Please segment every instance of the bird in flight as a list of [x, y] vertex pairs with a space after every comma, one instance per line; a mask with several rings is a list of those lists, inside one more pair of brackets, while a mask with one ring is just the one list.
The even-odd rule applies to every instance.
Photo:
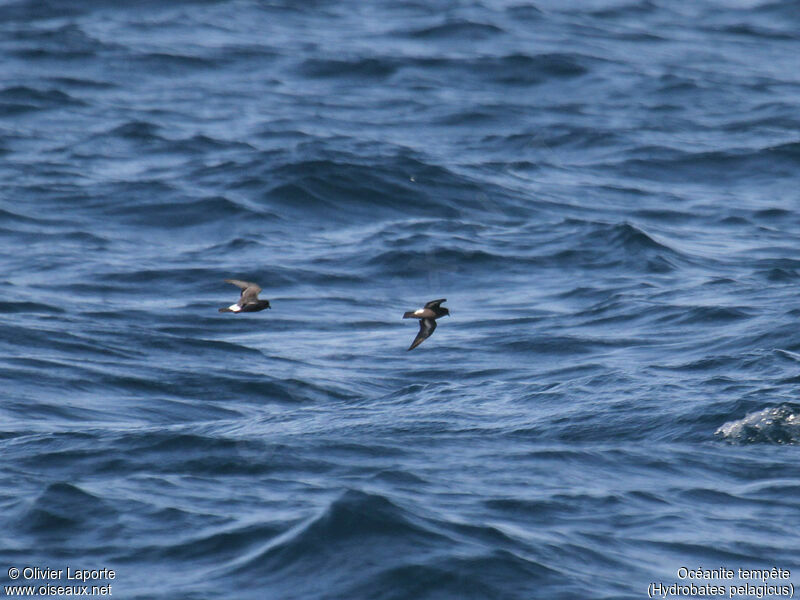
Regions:
[[241, 289], [241, 293], [239, 301], [231, 306], [219, 309], [219, 312], [231, 312], [235, 313], [244, 312], [256, 312], [265, 309], [271, 308], [270, 304], [268, 300], [258, 300], [258, 293], [262, 291], [261, 287], [254, 283], [232, 279], [226, 279], [225, 282], [235, 285]]
[[418, 333], [408, 350], [409, 351], [415, 348], [419, 345], [433, 333], [436, 327], [436, 319], [442, 316], [449, 315], [449, 309], [440, 306], [441, 303], [446, 302], [446, 298], [427, 302], [423, 308], [404, 313], [403, 318], [416, 318], [420, 320], [420, 328]]

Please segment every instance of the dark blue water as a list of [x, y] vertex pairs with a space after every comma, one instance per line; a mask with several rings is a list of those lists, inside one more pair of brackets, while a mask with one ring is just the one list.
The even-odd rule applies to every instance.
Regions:
[[[800, 13], [794, 0], [614, 1], [285, 1], [75, 2], [6, 0], [0, 6], [0, 580], [8, 585], [8, 567], [114, 569], [113, 596], [135, 599], [643, 599], [651, 582], [676, 583], [680, 568], [784, 568], [800, 582], [800, 253]], [[406, 353], [418, 326], [401, 315], [439, 297], [453, 312], [419, 348]], [[238, 295], [228, 276], [259, 282], [274, 309], [252, 314], [220, 314]], [[18, 583], [67, 585], [73, 581], [19, 578]]]

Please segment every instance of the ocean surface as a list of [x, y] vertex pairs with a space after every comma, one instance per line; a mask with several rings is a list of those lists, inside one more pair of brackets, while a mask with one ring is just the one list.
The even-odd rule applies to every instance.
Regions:
[[[723, 585], [753, 585], [736, 597], [787, 597], [755, 586], [800, 584], [800, 13], [795, 0], [463, 0], [313, 0], [76, 1], [2, 0], [0, 9], [0, 595], [11, 597], [10, 584], [35, 585], [38, 597], [62, 597], [48, 587], [81, 583], [33, 569], [113, 569], [116, 577], [91, 580], [123, 599], [641, 600], [659, 583], [689, 585], [684, 569], [786, 569], [788, 579], [736, 577]], [[420, 347], [406, 352], [419, 327], [401, 315], [439, 297], [452, 312]], [[239, 297], [231, 277], [259, 282], [273, 310], [239, 315], [217, 313]]]

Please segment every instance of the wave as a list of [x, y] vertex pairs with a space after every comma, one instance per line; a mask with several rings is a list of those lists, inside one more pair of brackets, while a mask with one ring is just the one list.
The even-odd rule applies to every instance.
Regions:
[[[435, 164], [429, 164], [404, 153], [369, 159], [339, 152], [335, 158], [306, 159], [301, 161], [275, 164], [274, 158], [266, 165], [260, 160], [249, 163], [233, 163], [217, 168], [211, 177], [235, 182], [231, 189], [264, 195], [264, 204], [280, 208], [287, 214], [301, 214], [316, 219], [347, 221], [381, 218], [417, 217], [450, 219], [459, 217], [468, 211], [482, 208], [482, 203], [477, 198], [481, 186], [476, 182]], [[315, 152], [325, 153], [323, 148], [311, 148]]]
[[[152, 545], [137, 548], [133, 551], [137, 560], [161, 560], [177, 558], [202, 563], [211, 563], [215, 568], [222, 562], [234, 560], [240, 555], [246, 555], [264, 543], [265, 539], [276, 537], [281, 533], [282, 529], [280, 525], [269, 523], [258, 523], [241, 527], [221, 529], [211, 534], [193, 536], [181, 543]], [[206, 524], [205, 519], [199, 518], [197, 514], [175, 509], [163, 509], [152, 516], [165, 530], [173, 532], [182, 539], [181, 533], [198, 528]]]
[[115, 89], [117, 85], [107, 81], [82, 77], [57, 76], [44, 78], [44, 80], [60, 87], [75, 88], [85, 90], [100, 90]]
[[736, 23], [726, 25], [707, 28], [711, 31], [764, 40], [797, 41], [800, 37], [796, 32], [777, 29], [773, 27], [767, 27], [749, 23]]
[[[436, 532], [383, 496], [349, 489], [333, 502], [317, 517], [259, 555], [238, 568], [239, 572], [270, 575], [299, 562], [304, 563], [315, 556], [323, 557], [339, 547], [351, 545], [355, 547], [366, 544], [376, 551], [396, 556], [400, 547], [415, 548], [416, 553], [424, 551], [425, 547], [452, 540], [448, 537]], [[388, 546], [382, 546], [380, 539], [393, 542]], [[347, 552], [340, 554], [343, 559], [347, 556]], [[362, 557], [370, 553], [362, 553]]]
[[[612, 269], [621, 266], [652, 273], [664, 273], [692, 263], [692, 259], [682, 252], [654, 238], [639, 227], [629, 223], [609, 224], [567, 219], [550, 227], [553, 239], [549, 244], [526, 248], [518, 243], [511, 253], [501, 238], [493, 240], [484, 233], [482, 242], [478, 244], [468, 241], [471, 237], [481, 233], [471, 221], [463, 221], [447, 225], [438, 221], [421, 221], [401, 228], [388, 226], [379, 233], [364, 240], [363, 245], [370, 247], [367, 251], [358, 253], [349, 260], [383, 274], [413, 276], [440, 271], [450, 273], [489, 271], [509, 273], [524, 273], [536, 268], [577, 268]], [[509, 207], [500, 198], [498, 204], [503, 212]]]
[[422, 69], [439, 72], [443, 75], [461, 80], [472, 80], [479, 79], [484, 83], [488, 81], [501, 85], [524, 86], [537, 85], [553, 79], [572, 78], [584, 75], [590, 72], [599, 59], [585, 55], [573, 53], [545, 53], [533, 55], [516, 53], [498, 57], [490, 56], [466, 59], [450, 58], [418, 59], [412, 62], [408, 68], [418, 70]]
[[64, 309], [58, 306], [36, 302], [6, 302], [0, 301], [0, 313], [10, 314], [21, 313], [38, 313], [61, 314], [65, 312]]
[[27, 86], [12, 86], [0, 90], [0, 114], [13, 114], [32, 111], [47, 110], [62, 108], [66, 106], [80, 106], [86, 103], [58, 89], [41, 90]]
[[[247, 408], [247, 399], [263, 404], [268, 403], [289, 405], [322, 404], [356, 398], [356, 392], [331, 384], [304, 381], [295, 377], [266, 377], [258, 369], [274, 364], [274, 360], [266, 356], [260, 351], [246, 346], [222, 344], [211, 341], [200, 343], [196, 339], [185, 338], [173, 340], [160, 341], [159, 346], [165, 351], [177, 355], [183, 354], [194, 358], [204, 355], [209, 361], [219, 363], [219, 367], [198, 374], [189, 370], [173, 368], [166, 371], [155, 368], [144, 371], [133, 368], [109, 368], [99, 363], [86, 365], [93, 370], [87, 375], [77, 375], [74, 384], [82, 389], [99, 392], [104, 389], [144, 397], [190, 399], [192, 404], [201, 400], [238, 399], [234, 406]], [[206, 417], [203, 405], [184, 407], [184, 417], [198, 419]], [[240, 368], [225, 366], [232, 362], [243, 361]], [[233, 407], [228, 410], [235, 413], [240, 411]], [[133, 407], [135, 413], [139, 407]]]
[[[66, 223], [66, 220], [47, 218], [38, 213], [36, 217], [8, 210], [0, 209], [0, 218], [5, 223], [13, 223], [16, 225], [23, 225], [58, 226]], [[16, 230], [9, 229], [4, 229], [4, 232], [14, 233]]]
[[[507, 581], [528, 581], [531, 589], [556, 575], [556, 571], [539, 562], [518, 554], [515, 542], [494, 528], [433, 521], [421, 518], [378, 494], [348, 490], [328, 506], [321, 515], [278, 536], [266, 544], [266, 548], [226, 572], [224, 576], [249, 581], [249, 587], [291, 588], [293, 594], [316, 597], [321, 586], [340, 597], [392, 598], [417, 596], [422, 590], [448, 595], [462, 593], [454, 597], [471, 597], [478, 588], [488, 597], [500, 597], [508, 587]], [[455, 557], [449, 550], [457, 543], [464, 551]], [[311, 580], [303, 574], [313, 572], [317, 575]]]
[[800, 161], [800, 142], [790, 142], [759, 148], [749, 148], [700, 152], [685, 152], [664, 148], [657, 149], [657, 152], [666, 156], [653, 156], [651, 151], [639, 149], [635, 152], [648, 154], [648, 158], [631, 158], [618, 163], [607, 163], [600, 165], [592, 165], [593, 169], [604, 171], [611, 170], [629, 177], [671, 182], [675, 181], [719, 179], [772, 179], [776, 177], [782, 178], [795, 171]]
[[472, 81], [477, 79], [505, 85], [536, 85], [552, 79], [576, 77], [587, 74], [600, 59], [575, 53], [545, 53], [533, 55], [517, 53], [503, 56], [485, 56], [467, 59], [434, 57], [430, 58], [405, 58], [401, 60], [394, 57], [337, 59], [306, 59], [301, 66], [301, 72], [305, 77], [370, 80], [385, 80], [395, 75], [421, 83], [432, 76], [452, 78], [459, 81]]
[[[349, 597], [364, 597], [389, 600], [401, 598], [435, 597], [464, 599], [469, 598], [509, 598], [520, 597], [533, 598], [545, 591], [547, 597], [558, 597], [556, 590], [563, 592], [565, 588], [563, 578], [558, 569], [545, 565], [543, 561], [534, 560], [528, 555], [507, 550], [490, 550], [486, 549], [425, 560], [415, 560], [410, 564], [388, 568], [374, 575], [368, 576], [348, 590]], [[571, 592], [566, 597], [575, 597]]]
[[478, 39], [485, 39], [493, 37], [504, 32], [501, 28], [491, 24], [485, 23], [478, 23], [465, 20], [459, 21], [451, 21], [437, 25], [426, 27], [405, 32], [409, 37], [427, 40], [443, 39], [446, 40], [456, 39], [467, 40], [473, 42]]
[[85, 250], [98, 250], [105, 249], [110, 245], [110, 240], [92, 233], [84, 231], [61, 231], [45, 232], [40, 230], [35, 232], [35, 238], [31, 239], [31, 232], [17, 229], [8, 229], [0, 228], [0, 234], [5, 235], [10, 240], [16, 240], [18, 245], [27, 244], [32, 247], [38, 244], [44, 245], [59, 243], [65, 248], [76, 247]]
[[127, 139], [140, 140], [144, 140], [161, 139], [158, 133], [161, 130], [159, 126], [151, 122], [138, 120], [139, 121], [130, 121], [118, 126], [107, 132], [107, 135], [112, 135]]
[[766, 408], [748, 415], [741, 419], [728, 422], [719, 427], [715, 433], [718, 438], [729, 443], [738, 445], [753, 444], [800, 444], [800, 405], [786, 403], [778, 406]]
[[152, 69], [161, 75], [176, 75], [192, 70], [209, 70], [219, 66], [221, 61], [214, 57], [201, 56], [190, 54], [183, 54], [164, 52], [144, 52], [131, 57], [131, 63], [128, 68], [132, 68], [135, 65], [147, 70]]
[[515, 262], [519, 260], [512, 257], [505, 257], [485, 251], [462, 248], [455, 248], [435, 247], [426, 251], [416, 250], [393, 250], [385, 251], [367, 259], [366, 263], [378, 272], [399, 274], [413, 272], [423, 273], [429, 271], [445, 269], [453, 272], [462, 269], [474, 269], [478, 267], [497, 267], [504, 263]]
[[[213, 432], [203, 433], [203, 427], [192, 427], [197, 433], [181, 431], [181, 404], [177, 403], [171, 408], [160, 413], [166, 419], [177, 417], [167, 428], [158, 430], [140, 426], [130, 432], [93, 434], [84, 444], [71, 443], [67, 449], [46, 447], [28, 459], [36, 468], [47, 469], [66, 463], [80, 466], [98, 474], [130, 475], [144, 472], [156, 477], [178, 475], [182, 477], [279, 476], [286, 472], [324, 473], [331, 465], [323, 457], [307, 456], [297, 449], [272, 441], [228, 438], [218, 431], [219, 423], [225, 419], [241, 419], [241, 415], [226, 414], [221, 409], [210, 409], [200, 416], [200, 422], [208, 422]], [[207, 496], [210, 503], [223, 502], [226, 495], [219, 490]], [[155, 401], [147, 403], [146, 409], [154, 415]], [[190, 406], [184, 401], [182, 408], [184, 414]]]
[[[534, 130], [508, 135], [490, 134], [481, 140], [488, 148], [500, 153], [515, 151], [528, 154], [531, 150], [551, 150], [559, 148], [580, 150], [587, 149], [615, 147], [624, 142], [624, 137], [619, 131], [607, 130], [595, 127], [574, 126], [552, 127], [546, 131]], [[484, 120], [495, 119], [501, 123], [508, 117], [491, 106], [491, 110], [472, 116]], [[523, 167], [534, 170], [541, 166], [541, 162], [515, 161], [507, 165], [523, 171]], [[460, 124], [459, 119], [467, 117], [473, 113], [456, 113], [441, 120], [445, 124], [453, 123]]]
[[499, 348], [517, 353], [532, 354], [539, 354], [550, 357], [590, 354], [602, 349], [631, 345], [631, 340], [618, 340], [606, 338], [595, 338], [572, 336], [549, 336], [538, 339], [520, 339], [517, 335], [509, 336], [498, 340], [496, 335], [491, 335], [487, 341], [494, 340], [494, 344]]
[[[59, 330], [53, 327], [35, 327], [28, 323], [8, 324], [0, 330], [0, 342], [6, 343], [11, 347], [56, 351], [63, 352], [65, 356], [106, 357], [113, 355], [121, 358], [129, 356], [124, 350], [115, 347], [113, 343], [100, 343], [84, 332], [78, 333], [71, 333]], [[59, 311], [47, 306], [46, 312], [59, 315]], [[55, 327], [60, 326], [56, 322]]]
[[631, 18], [639, 19], [656, 12], [659, 8], [656, 2], [652, 0], [634, 0], [615, 4], [610, 7], [598, 8], [587, 13], [593, 17], [604, 19]]
[[258, 222], [270, 222], [276, 219], [275, 215], [263, 210], [254, 210], [223, 196], [216, 196], [196, 199], [186, 199], [182, 201], [167, 201], [148, 204], [140, 203], [134, 205], [122, 204], [109, 206], [105, 209], [106, 214], [124, 217], [134, 224], [158, 228], [177, 229], [207, 224], [215, 224], [222, 220], [243, 219]]
[[505, 13], [515, 19], [528, 21], [533, 20], [537, 21], [542, 19], [545, 14], [543, 11], [531, 3], [521, 3], [512, 5], [505, 8]]
[[197, 134], [182, 138], [169, 138], [164, 133], [164, 128], [157, 124], [146, 120], [136, 120], [123, 123], [103, 133], [92, 136], [89, 142], [82, 146], [90, 146], [95, 144], [99, 141], [105, 141], [109, 136], [147, 145], [148, 149], [162, 152], [166, 154], [175, 153], [198, 154], [236, 150], [249, 153], [255, 149], [252, 145], [242, 142], [219, 139], [203, 134]]
[[28, 509], [19, 521], [21, 528], [28, 533], [40, 535], [49, 538], [60, 538], [66, 534], [92, 537], [99, 536], [104, 531], [111, 531], [118, 515], [114, 509], [98, 497], [73, 484], [62, 482], [50, 483]]
[[11, 22], [18, 21], [24, 23], [28, 23], [53, 19], [74, 17], [79, 15], [83, 12], [79, 6], [71, 4], [66, 4], [57, 0], [40, 0], [36, 1], [26, 0], [13, 0], [0, 4], [0, 22]]
[[612, 224], [590, 223], [569, 219], [564, 222], [565, 228], [576, 227], [575, 238], [568, 248], [557, 253], [553, 257], [558, 263], [591, 268], [609, 268], [623, 266], [651, 273], [666, 273], [690, 262], [690, 258], [682, 252], [654, 238], [639, 226], [628, 222]]
[[12, 55], [25, 59], [45, 59], [74, 60], [89, 59], [96, 56], [102, 52], [119, 49], [117, 45], [102, 42], [88, 34], [76, 24], [71, 24], [51, 29], [37, 29], [25, 28], [18, 31], [13, 36], [19, 47], [15, 47], [12, 51]]
[[300, 66], [300, 71], [304, 76], [314, 78], [350, 78], [362, 80], [384, 79], [396, 72], [398, 65], [396, 61], [388, 59], [372, 58], [332, 59], [324, 59], [314, 58], [305, 60]]
[[753, 316], [747, 307], [713, 306], [697, 306], [695, 307], [679, 307], [667, 314], [657, 319], [658, 322], [686, 325], [695, 324], [706, 324], [713, 325], [749, 319]]

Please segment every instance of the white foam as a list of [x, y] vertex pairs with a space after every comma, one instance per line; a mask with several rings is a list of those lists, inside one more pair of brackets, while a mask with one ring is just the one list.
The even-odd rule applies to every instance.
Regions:
[[767, 408], [747, 415], [742, 419], [725, 423], [716, 430], [716, 435], [733, 443], [759, 443], [800, 444], [800, 413], [796, 405], [783, 404], [778, 406]]

